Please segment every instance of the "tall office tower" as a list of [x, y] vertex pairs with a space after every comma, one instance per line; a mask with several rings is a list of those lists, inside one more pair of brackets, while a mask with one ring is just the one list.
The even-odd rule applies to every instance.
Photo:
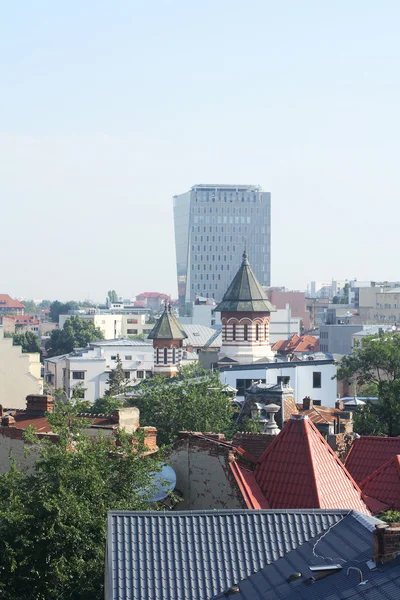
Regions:
[[271, 196], [269, 192], [263, 192], [259, 186], [216, 185], [204, 184], [194, 186], [186, 193], [174, 196], [174, 218], [179, 302], [180, 314], [184, 314], [197, 296], [221, 300], [241, 262], [245, 246], [257, 280], [264, 286], [270, 285], [270, 232]]

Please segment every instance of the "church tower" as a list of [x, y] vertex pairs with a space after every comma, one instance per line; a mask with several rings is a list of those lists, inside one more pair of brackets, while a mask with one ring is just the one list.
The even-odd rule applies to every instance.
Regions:
[[220, 303], [214, 310], [221, 313], [222, 331], [222, 344], [218, 359], [218, 366], [233, 364], [250, 364], [263, 361], [271, 361], [274, 355], [270, 345], [269, 335], [270, 313], [277, 310], [268, 299], [263, 289], [257, 280], [249, 264], [247, 253], [244, 250], [242, 263], [238, 271]]
[[161, 374], [167, 377], [171, 377], [175, 376], [182, 363], [183, 341], [187, 336], [177, 319], [171, 310], [171, 305], [166, 303], [165, 308], [163, 313], [154, 326], [148, 337], [153, 340], [154, 356], [154, 374]]

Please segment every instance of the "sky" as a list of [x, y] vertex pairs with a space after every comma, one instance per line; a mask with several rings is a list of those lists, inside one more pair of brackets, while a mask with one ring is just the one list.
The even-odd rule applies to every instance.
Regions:
[[346, 279], [398, 280], [400, 275], [398, 268], [400, 119], [400, 3], [396, 0], [281, 0], [204, 0], [200, 1], [73, 0], [67, 1], [1, 2], [0, 19], [0, 293], [31, 298], [103, 300], [110, 288], [126, 299], [144, 291], [161, 291], [177, 296], [172, 197], [199, 183], [259, 184], [272, 195], [271, 284], [302, 290], [312, 280]]

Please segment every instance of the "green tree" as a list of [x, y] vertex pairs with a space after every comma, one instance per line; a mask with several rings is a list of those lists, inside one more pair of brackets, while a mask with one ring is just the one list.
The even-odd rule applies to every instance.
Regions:
[[343, 304], [348, 304], [349, 302], [349, 295], [350, 287], [349, 283], [346, 283], [344, 286], [343, 291], [343, 295], [340, 301]]
[[198, 366], [191, 367], [182, 371], [181, 378], [167, 379], [162, 376], [157, 376], [143, 383], [134, 402], [140, 408], [141, 420], [142, 425], [152, 425], [158, 428], [158, 441], [163, 444], [171, 444], [176, 438], [179, 431], [186, 430], [192, 431], [225, 433], [229, 438], [233, 434], [235, 427], [233, 420], [234, 411], [232, 403], [228, 396], [222, 392], [223, 387], [216, 372], [204, 371]]
[[335, 295], [332, 300], [332, 303], [335, 304], [339, 304], [341, 301], [340, 297], [336, 295]]
[[26, 438], [39, 455], [31, 474], [19, 469], [13, 464], [9, 472], [0, 476], [0, 596], [8, 600], [50, 600], [63, 598], [73, 600], [101, 600], [104, 596], [104, 569], [107, 510], [148, 510], [152, 492], [151, 475], [160, 468], [159, 458], [140, 456], [145, 450], [143, 434], [129, 435], [122, 431], [118, 433], [118, 447], [114, 437], [99, 436], [93, 444], [93, 438], [84, 433], [85, 422], [77, 416], [80, 406], [68, 403], [57, 403], [55, 412], [48, 417], [53, 429], [59, 436], [57, 444], [47, 440], [38, 440], [31, 430], [26, 432]]
[[248, 416], [246, 416], [238, 426], [238, 430], [241, 432], [256, 433], [260, 433], [264, 430], [263, 429], [261, 422], [259, 419], [255, 419]]
[[114, 398], [111, 396], [105, 396], [97, 399], [90, 408], [89, 411], [94, 414], [112, 414], [116, 410], [123, 407], [125, 403], [122, 399]]
[[125, 372], [123, 368], [122, 361], [120, 358], [119, 354], [117, 354], [116, 361], [116, 367], [110, 372], [108, 384], [108, 388], [106, 392], [106, 396], [113, 396], [121, 394], [125, 391], [126, 387], [131, 383], [130, 380], [125, 377]]
[[107, 294], [108, 298], [111, 303], [117, 303], [119, 302], [119, 298], [115, 290], [109, 290]]
[[50, 308], [50, 307], [52, 303], [50, 300], [43, 300], [39, 303], [38, 308], [43, 309], [45, 309]]
[[50, 317], [53, 322], [58, 322], [60, 314], [67, 314], [69, 310], [79, 310], [79, 305], [76, 301], [71, 301], [64, 303], [62, 303], [57, 300], [52, 302], [50, 306]]
[[364, 387], [373, 386], [377, 389], [379, 401], [373, 405], [369, 402], [356, 413], [354, 419], [354, 430], [363, 435], [375, 430], [383, 435], [400, 435], [400, 336], [396, 333], [385, 333], [377, 336], [367, 336], [363, 341], [362, 346], [355, 347], [352, 354], [348, 356], [344, 356], [338, 365], [337, 378], [342, 381]]
[[23, 301], [24, 309], [24, 314], [29, 315], [34, 315], [38, 313], [38, 307], [34, 301], [32, 300], [25, 300], [27, 301]]
[[22, 353], [29, 353], [40, 352], [40, 347], [39, 338], [32, 332], [28, 332], [22, 333], [14, 333], [12, 337], [13, 337], [13, 346], [22, 346]]
[[91, 342], [104, 339], [102, 331], [94, 325], [93, 320], [84, 320], [77, 316], [73, 316], [66, 320], [63, 329], [58, 329], [51, 331], [50, 338], [46, 343], [47, 356], [51, 357], [71, 352], [75, 348], [85, 348]]

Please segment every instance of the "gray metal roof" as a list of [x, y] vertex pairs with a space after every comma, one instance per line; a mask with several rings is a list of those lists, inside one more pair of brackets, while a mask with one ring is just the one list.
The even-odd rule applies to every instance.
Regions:
[[154, 346], [151, 340], [147, 339], [139, 340], [141, 339], [119, 338], [118, 339], [102, 340], [90, 343], [90, 346], [102, 347], [115, 346]]
[[242, 264], [231, 283], [222, 300], [215, 309], [216, 312], [261, 312], [266, 313], [276, 311], [276, 307], [269, 301], [264, 290], [256, 278], [249, 264], [247, 252], [244, 250]]
[[186, 338], [186, 334], [183, 330], [182, 326], [172, 311], [171, 306], [166, 303], [164, 311], [155, 324], [148, 336], [148, 339], [177, 340], [182, 340]]
[[216, 511], [137, 512], [123, 511], [112, 511], [108, 513], [106, 580], [106, 600], [206, 600], [222, 592], [227, 588], [259, 571], [269, 564], [314, 538], [321, 535], [345, 517], [350, 512], [338, 510], [224, 510]]
[[[243, 580], [235, 582], [240, 591], [234, 594], [235, 600], [377, 600], [398, 600], [400, 596], [400, 557], [371, 571], [366, 562], [372, 559], [373, 543], [373, 535], [370, 527], [365, 527], [366, 522], [354, 517], [354, 512], [335, 525], [324, 538], [317, 537], [300, 546], [272, 564], [268, 565], [258, 572]], [[339, 564], [343, 568], [322, 579], [314, 580], [317, 572], [311, 572], [310, 566]], [[213, 597], [213, 600], [223, 600], [232, 596], [222, 593]], [[360, 574], [353, 569], [348, 572], [350, 566], [361, 570], [363, 581], [368, 582], [360, 586]], [[300, 573], [302, 577], [288, 583], [288, 578], [295, 573]]]
[[184, 342], [184, 346], [207, 347], [213, 347], [220, 348], [222, 344], [221, 325], [218, 329], [211, 328], [203, 325], [189, 324], [183, 324], [182, 329], [186, 332], [187, 338]]

